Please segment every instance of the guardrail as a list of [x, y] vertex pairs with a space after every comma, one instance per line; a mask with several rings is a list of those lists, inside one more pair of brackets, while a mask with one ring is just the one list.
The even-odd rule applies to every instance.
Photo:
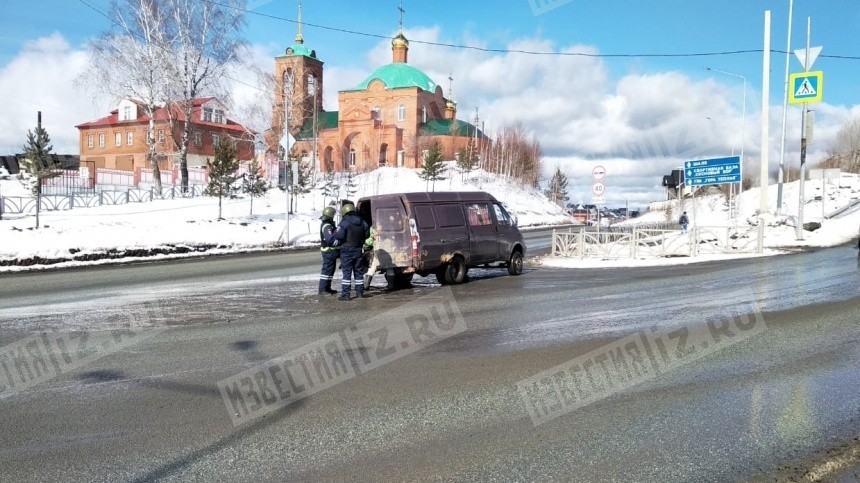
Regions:
[[592, 231], [582, 228], [576, 231], [570, 230], [566, 232], [554, 230], [552, 237], [552, 255], [583, 259], [587, 257], [610, 258], [636, 258], [684, 256], [691, 257], [703, 254], [752, 253], [763, 253], [763, 224], [758, 226], [696, 227], [685, 233], [676, 230], [641, 228], [635, 228], [629, 231]]

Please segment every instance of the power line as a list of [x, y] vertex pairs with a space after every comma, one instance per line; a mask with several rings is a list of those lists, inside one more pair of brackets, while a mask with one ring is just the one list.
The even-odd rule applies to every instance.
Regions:
[[[410, 40], [410, 43], [414, 43], [465, 50], [471, 50], [490, 53], [512, 53], [530, 55], [553, 56], [588, 57], [601, 58], [661, 58], [684, 57], [702, 57], [757, 53], [763, 53], [763, 49], [750, 49], [723, 51], [683, 53], [655, 53], [609, 54], [577, 52], [536, 51], [517, 49], [485, 48], [477, 46], [418, 40]], [[329, 26], [301, 21], [302, 26], [308, 26], [324, 30], [352, 35], [381, 39], [389, 39], [390, 35], [377, 34]], [[241, 12], [262, 17], [294, 24], [299, 24], [297, 20], [240, 8], [222, 3], [215, 0], [201, 0], [208, 3], [226, 8], [236, 9]], [[821, 58], [830, 58], [848, 60], [860, 60], [860, 56], [828, 55], [820, 55]], [[771, 53], [785, 54], [785, 51], [771, 49]]]

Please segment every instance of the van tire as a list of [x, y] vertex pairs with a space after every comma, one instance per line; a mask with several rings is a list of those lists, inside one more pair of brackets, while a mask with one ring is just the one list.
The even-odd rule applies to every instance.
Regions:
[[507, 265], [508, 273], [511, 275], [520, 275], [523, 270], [523, 259], [521, 251], [514, 251], [511, 255]]
[[459, 284], [463, 283], [467, 280], [468, 268], [462, 258], [456, 255], [448, 264], [445, 272], [446, 276], [445, 275], [446, 281], [450, 284]]
[[447, 272], [448, 266], [447, 264], [443, 264], [436, 269], [435, 274], [438, 282], [442, 285], [448, 285], [449, 283], [447, 279]]

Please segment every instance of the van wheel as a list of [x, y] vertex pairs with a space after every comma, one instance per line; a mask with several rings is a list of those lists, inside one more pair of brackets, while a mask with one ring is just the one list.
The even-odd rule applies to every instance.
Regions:
[[447, 264], [446, 279], [449, 284], [460, 284], [465, 282], [467, 277], [468, 268], [466, 265], [464, 260], [460, 257], [455, 257]]
[[438, 282], [442, 285], [448, 285], [449, 283], [447, 279], [447, 273], [448, 265], [444, 264], [437, 268], [435, 272], [436, 277]]
[[520, 275], [523, 270], [523, 259], [522, 254], [518, 251], [514, 251], [511, 255], [507, 265], [508, 273], [511, 275]]

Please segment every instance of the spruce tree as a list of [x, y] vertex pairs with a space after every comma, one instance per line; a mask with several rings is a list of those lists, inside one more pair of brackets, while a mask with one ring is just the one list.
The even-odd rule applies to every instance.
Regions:
[[419, 174], [420, 178], [425, 180], [429, 184], [431, 181], [433, 184], [433, 189], [435, 192], [435, 181], [446, 179], [444, 175], [446, 168], [442, 161], [442, 155], [441, 148], [437, 142], [434, 142], [425, 156], [424, 162], [422, 166], [422, 170]]
[[250, 205], [250, 215], [253, 215], [253, 201], [255, 197], [263, 196], [268, 191], [268, 184], [262, 172], [261, 166], [256, 159], [251, 162], [247, 173], [243, 176], [242, 191], [243, 193], [248, 194], [251, 200]]
[[208, 185], [204, 191], [205, 195], [218, 197], [218, 219], [222, 220], [222, 198], [226, 196], [232, 196], [237, 190], [235, 183], [238, 178], [236, 172], [239, 167], [239, 163], [236, 157], [236, 150], [231, 140], [223, 136], [215, 150], [215, 158], [210, 162], [207, 158], [207, 163], [209, 174], [209, 181]]
[[568, 198], [567, 186], [568, 182], [567, 178], [557, 166], [557, 169], [550, 181], [548, 189], [545, 193], [550, 201], [564, 207], [564, 203]]
[[21, 168], [32, 177], [33, 192], [36, 196], [36, 229], [40, 226], [39, 220], [43, 180], [59, 176], [62, 172], [62, 166], [54, 161], [51, 155], [52, 147], [47, 131], [39, 124], [33, 132], [28, 130], [27, 143], [24, 147], [23, 159], [21, 161]]

